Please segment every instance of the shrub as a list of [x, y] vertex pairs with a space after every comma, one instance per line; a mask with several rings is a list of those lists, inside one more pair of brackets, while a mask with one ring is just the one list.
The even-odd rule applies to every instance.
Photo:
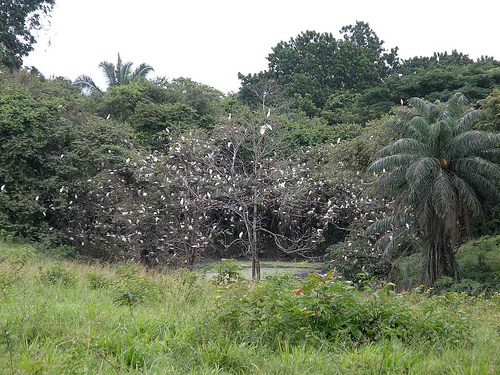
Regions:
[[[245, 291], [243, 284], [239, 289], [228, 288], [228, 293], [220, 297], [217, 313], [219, 321], [231, 330], [235, 330], [273, 346], [277, 342], [268, 342], [270, 337], [295, 343], [318, 339], [334, 342], [359, 343], [377, 341], [391, 336], [407, 342], [418, 340], [455, 344], [468, 341], [469, 333], [467, 322], [459, 307], [461, 298], [456, 294], [444, 297], [398, 295], [391, 290], [393, 284], [386, 284], [375, 290], [369, 287], [364, 291], [360, 291], [351, 283], [337, 280], [333, 271], [325, 275], [309, 275], [306, 284], [294, 290], [282, 285], [270, 283], [260, 283], [249, 286]], [[420, 299], [418, 304], [412, 303], [414, 298]]]
[[131, 308], [137, 304], [141, 303], [152, 287], [150, 280], [143, 276], [139, 276], [140, 265], [133, 263], [128, 263], [118, 268], [117, 273], [118, 280], [115, 282], [116, 292], [113, 300], [117, 304], [123, 306], [127, 306]]
[[237, 262], [237, 261], [225, 259], [220, 264], [217, 269], [217, 275], [215, 276], [214, 283], [218, 285], [225, 284], [230, 284], [238, 281], [242, 278], [240, 272], [242, 268]]
[[101, 274], [96, 273], [94, 270], [91, 270], [86, 274], [86, 278], [89, 284], [92, 289], [100, 289], [108, 287], [110, 284], [110, 280], [105, 276]]
[[461, 276], [465, 279], [469, 279], [482, 284], [484, 288], [497, 290], [500, 286], [500, 236], [495, 237], [485, 236], [465, 244], [460, 247], [457, 254], [457, 259]]
[[44, 270], [40, 267], [40, 279], [43, 283], [50, 284], [60, 284], [66, 286], [75, 286], [79, 280], [75, 274], [59, 265], [54, 265], [48, 269]]

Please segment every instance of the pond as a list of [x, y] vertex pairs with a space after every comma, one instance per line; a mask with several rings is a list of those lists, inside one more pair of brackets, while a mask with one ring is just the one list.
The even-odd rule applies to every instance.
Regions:
[[[263, 279], [276, 273], [287, 273], [297, 277], [304, 277], [314, 272], [321, 273], [324, 263], [318, 263], [304, 261], [304, 262], [269, 261], [268, 261], [260, 261], [261, 267], [261, 278]], [[243, 277], [247, 279], [251, 279], [252, 273], [251, 261], [231, 261], [241, 267], [240, 274]], [[212, 279], [217, 275], [217, 269], [221, 262], [213, 262], [205, 266], [201, 271], [205, 278]]]

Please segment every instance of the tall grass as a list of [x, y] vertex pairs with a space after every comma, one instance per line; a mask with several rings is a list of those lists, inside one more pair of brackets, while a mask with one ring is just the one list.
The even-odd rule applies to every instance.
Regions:
[[[304, 307], [313, 301], [313, 296], [297, 296], [292, 291], [304, 283], [288, 278], [279, 278], [258, 284], [246, 282], [217, 286], [194, 273], [182, 270], [163, 273], [148, 272], [134, 266], [85, 265], [73, 262], [53, 260], [39, 255], [25, 246], [0, 244], [0, 374], [125, 374], [129, 373], [160, 374], [441, 374], [497, 374], [500, 370], [500, 299], [467, 298], [459, 295], [433, 297], [418, 295], [403, 296], [390, 301], [395, 304], [400, 300], [412, 309], [427, 303], [445, 316], [447, 311], [459, 309], [467, 325], [467, 340], [458, 343], [446, 341], [446, 331], [443, 337], [413, 336], [411, 341], [394, 334], [365, 339], [323, 336], [310, 325], [289, 321], [304, 330], [299, 336], [268, 329], [267, 322], [255, 320], [257, 312], [267, 319], [275, 319], [276, 326], [288, 327], [279, 319], [285, 317], [286, 300]], [[354, 309], [373, 300], [373, 292], [353, 292]], [[130, 292], [138, 300], [130, 304], [120, 302], [119, 295]], [[234, 313], [234, 330], [227, 324], [226, 313]], [[273, 305], [274, 315], [267, 312]]]

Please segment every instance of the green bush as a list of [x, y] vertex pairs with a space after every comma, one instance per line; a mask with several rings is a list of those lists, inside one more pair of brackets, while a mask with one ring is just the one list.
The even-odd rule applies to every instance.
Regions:
[[500, 236], [493, 237], [485, 236], [475, 240], [471, 241], [461, 246], [458, 251], [457, 256], [457, 261], [459, 265], [460, 274], [463, 279], [469, 279], [482, 284], [485, 289], [499, 290], [500, 284]]
[[108, 287], [111, 283], [109, 279], [104, 275], [97, 273], [93, 270], [91, 270], [86, 274], [86, 278], [88, 282], [88, 283], [92, 289], [100, 289]]
[[[422, 295], [398, 295], [391, 290], [393, 284], [385, 284], [381, 289], [373, 290], [367, 286], [367, 290], [361, 292], [351, 283], [337, 280], [333, 271], [325, 275], [309, 275], [306, 284], [295, 290], [272, 283], [259, 283], [249, 287], [241, 286], [235, 288], [229, 287], [229, 292], [222, 296], [218, 306], [217, 315], [220, 322], [230, 330], [238, 331], [240, 335], [245, 333], [270, 345], [276, 344], [268, 341], [269, 336], [294, 343], [320, 339], [322, 341], [352, 343], [372, 342], [394, 337], [406, 342], [416, 340], [455, 344], [469, 342], [469, 327], [459, 307], [463, 297], [457, 294], [449, 293], [446, 297]], [[418, 304], [412, 303], [415, 299], [419, 300]]]
[[117, 304], [123, 306], [127, 306], [130, 308], [142, 302], [146, 296], [152, 289], [152, 282], [144, 276], [139, 275], [139, 271], [141, 268], [138, 264], [132, 263], [128, 263], [119, 267], [117, 271], [117, 276], [118, 278], [115, 283], [116, 291], [113, 301]]
[[77, 276], [72, 272], [66, 269], [59, 265], [53, 265], [48, 269], [44, 270], [40, 267], [40, 279], [43, 283], [50, 284], [60, 284], [66, 286], [74, 286], [77, 284], [78, 280]]

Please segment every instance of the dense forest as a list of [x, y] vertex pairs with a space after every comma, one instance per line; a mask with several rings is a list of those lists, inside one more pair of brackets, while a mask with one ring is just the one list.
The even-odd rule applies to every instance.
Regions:
[[[500, 228], [498, 220], [500, 188], [500, 62], [489, 56], [474, 60], [457, 51], [436, 53], [432, 56], [400, 59], [397, 46], [388, 49], [367, 22], [342, 27], [339, 35], [307, 31], [275, 45], [268, 56], [268, 70], [240, 76], [241, 86], [237, 93], [226, 94], [188, 78], [153, 77], [153, 67], [145, 63], [135, 65], [118, 58], [116, 63], [103, 61], [99, 65], [109, 85], [99, 89], [90, 76], [82, 75], [73, 82], [63, 77], [45, 77], [34, 67], [21, 66], [34, 41], [30, 30], [0, 25], [0, 186], [0, 236], [34, 241], [42, 249], [54, 249], [72, 259], [136, 260], [148, 265], [192, 266], [198, 259], [221, 257], [244, 257], [253, 261], [253, 278], [260, 278], [259, 259], [319, 259], [351, 280], [362, 271], [405, 287], [441, 283], [465, 287], [475, 283], [498, 287]], [[20, 9], [17, 21], [36, 11], [49, 13], [54, 1], [44, 1], [44, 8]], [[15, 19], [4, 11], [10, 6], [3, 4], [2, 17]]]

